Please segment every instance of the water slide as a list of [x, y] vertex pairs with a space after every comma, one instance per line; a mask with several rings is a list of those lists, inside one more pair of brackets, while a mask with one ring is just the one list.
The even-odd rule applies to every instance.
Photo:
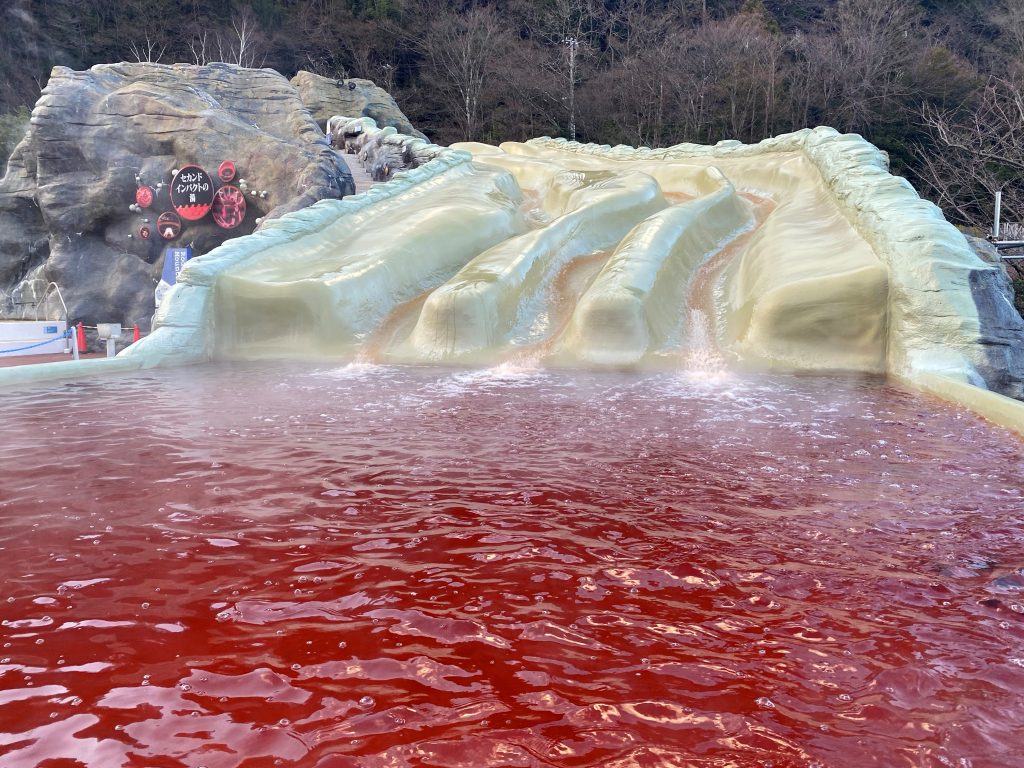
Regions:
[[979, 316], [970, 290], [971, 274], [996, 268], [981, 261], [935, 206], [921, 199], [905, 180], [889, 175], [883, 154], [859, 137], [821, 128], [776, 137], [757, 144], [680, 145], [660, 150], [594, 146], [549, 139], [499, 145], [461, 144], [436, 152], [435, 158], [357, 196], [321, 202], [272, 222], [190, 263], [156, 316], [153, 334], [118, 356], [124, 365], [147, 366], [219, 359], [322, 358], [408, 364], [491, 365], [509, 361], [542, 366], [682, 370], [711, 364], [758, 371], [882, 373], [969, 405], [1001, 424], [1024, 425], [1020, 404], [987, 391], [980, 371], [986, 363]]

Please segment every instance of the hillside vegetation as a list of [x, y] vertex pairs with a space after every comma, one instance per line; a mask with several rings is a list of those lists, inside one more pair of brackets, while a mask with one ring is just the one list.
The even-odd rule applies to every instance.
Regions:
[[861, 134], [890, 153], [894, 172], [905, 174], [957, 223], [982, 226], [990, 220], [993, 191], [1003, 188], [1006, 220], [1024, 221], [1024, 198], [1018, 178], [1024, 169], [1024, 140], [1013, 130], [1024, 122], [1024, 0], [510, 0], [490, 3], [435, 0], [175, 0], [7, 0], [0, 16], [0, 111], [9, 114], [35, 102], [53, 64], [82, 69], [101, 62], [135, 60], [237, 63], [273, 67], [289, 77], [302, 68], [333, 77], [366, 77], [392, 92], [415, 124], [437, 141], [522, 139], [546, 134], [602, 143], [660, 146], [681, 142], [752, 141], [807, 126], [825, 124]]

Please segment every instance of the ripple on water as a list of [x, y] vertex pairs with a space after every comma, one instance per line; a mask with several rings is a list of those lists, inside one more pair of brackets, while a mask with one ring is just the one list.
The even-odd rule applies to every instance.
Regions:
[[614, 766], [1013, 766], [1024, 736], [1024, 664], [1020, 657], [1024, 475], [1020, 442], [963, 412], [870, 380], [563, 373], [511, 366], [464, 372], [354, 364], [341, 368], [229, 365], [55, 386], [42, 393], [13, 393], [0, 406], [6, 437], [0, 445], [0, 621], [0, 750], [5, 768], [65, 760], [92, 767], [151, 764], [227, 768], [429, 765]]

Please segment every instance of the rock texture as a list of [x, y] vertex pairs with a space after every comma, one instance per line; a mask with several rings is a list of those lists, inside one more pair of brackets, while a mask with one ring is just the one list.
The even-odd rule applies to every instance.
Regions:
[[[986, 361], [978, 367], [989, 388], [998, 392], [1024, 401], [1024, 321], [1014, 306], [1014, 292], [1009, 278], [1001, 266], [995, 269], [977, 270], [970, 272], [970, 289], [977, 309], [980, 325], [979, 340], [985, 352]], [[999, 253], [993, 245], [979, 238], [967, 237], [968, 241], [976, 252], [985, 262], [999, 264]]]
[[[853, 371], [886, 375], [975, 408], [987, 417], [1024, 432], [1024, 406], [999, 394], [1019, 394], [1022, 327], [1000, 285], [1001, 270], [979, 258], [935, 206], [922, 200], [907, 182], [888, 173], [883, 156], [862, 138], [822, 127], [776, 137], [752, 146], [728, 141], [711, 147], [683, 144], [661, 150], [601, 147], [548, 139], [500, 145], [464, 144], [440, 150], [436, 157], [349, 201], [328, 201], [273, 223], [255, 236], [233, 242], [186, 268], [178, 289], [161, 309], [155, 333], [127, 353], [142, 365], [216, 358], [320, 356], [399, 363], [666, 368], [718, 374], [724, 366], [784, 372]], [[368, 118], [333, 119], [332, 130], [368, 160], [398, 158], [387, 141], [394, 129], [375, 129]], [[372, 159], [366, 149], [371, 138], [378, 144]]]
[[389, 126], [380, 128], [371, 117], [352, 118], [338, 115], [330, 118], [327, 124], [328, 132], [335, 147], [349, 154], [357, 156], [359, 162], [373, 181], [381, 182], [390, 180], [395, 173], [419, 167], [438, 157], [443, 149], [423, 139], [402, 134]]
[[[205, 66], [123, 63], [97, 66], [81, 73], [57, 66], [33, 112], [29, 131], [10, 158], [6, 176], [0, 182], [0, 318], [17, 318], [36, 310], [24, 301], [50, 280], [60, 285], [72, 321], [120, 323], [148, 328], [153, 312], [153, 290], [160, 273], [165, 246], [192, 246], [198, 256], [232, 238], [253, 232], [259, 221], [300, 209], [324, 198], [336, 198], [354, 192], [350, 173], [286, 78], [271, 70], [257, 70], [222, 64]], [[218, 165], [231, 159], [248, 186], [246, 218], [235, 229], [221, 229], [209, 215], [199, 221], [184, 221], [179, 238], [167, 241], [156, 232], [155, 221], [160, 212], [173, 210], [168, 195], [173, 169], [199, 164], [216, 180]], [[156, 190], [155, 201], [148, 209], [130, 210], [140, 183]], [[151, 227], [150, 239], [140, 237], [141, 227]]]
[[339, 80], [328, 78], [301, 70], [290, 82], [297, 89], [302, 99], [321, 127], [326, 129], [327, 121], [337, 115], [372, 118], [380, 128], [392, 127], [400, 133], [422, 139], [426, 139], [425, 135], [415, 129], [389, 93], [369, 80], [354, 78]]

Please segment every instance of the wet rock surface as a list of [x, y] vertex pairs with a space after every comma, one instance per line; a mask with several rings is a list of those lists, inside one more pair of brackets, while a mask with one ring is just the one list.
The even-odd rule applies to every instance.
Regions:
[[325, 77], [306, 71], [300, 71], [290, 82], [297, 89], [303, 101], [320, 125], [325, 128], [328, 120], [337, 115], [372, 118], [380, 128], [393, 127], [400, 133], [425, 140], [425, 135], [416, 130], [390, 94], [369, 80], [356, 78], [340, 80]]
[[[1024, 401], [1024, 320], [1015, 309], [1013, 288], [1004, 270], [998, 266], [994, 269], [975, 270], [970, 273], [970, 286], [980, 323], [979, 340], [985, 351], [987, 364], [979, 371], [990, 389], [1000, 393]], [[968, 242], [984, 261], [998, 263], [998, 253], [992, 245], [981, 239], [968, 237]]]
[[[286, 78], [275, 72], [220, 64], [206, 66], [123, 63], [97, 66], [82, 72], [56, 67], [33, 113], [29, 131], [15, 150], [0, 185], [0, 319], [31, 317], [47, 282], [60, 286], [72, 321], [138, 324], [145, 332], [154, 310], [153, 295], [167, 246], [192, 246], [195, 255], [205, 254], [228, 239], [254, 231], [259, 220], [276, 217], [326, 198], [336, 198], [354, 192], [350, 173]], [[161, 213], [174, 211], [169, 192], [173, 170], [197, 164], [209, 174], [216, 188], [228, 183], [242, 188], [246, 212], [230, 230], [217, 224], [210, 213], [195, 222], [182, 218], [179, 236], [164, 240], [156, 225]], [[224, 160], [233, 162], [237, 175], [227, 183], [218, 179], [218, 167]], [[131, 208], [142, 185], [154, 192], [150, 206]], [[38, 309], [49, 314], [63, 310], [51, 306]]]

